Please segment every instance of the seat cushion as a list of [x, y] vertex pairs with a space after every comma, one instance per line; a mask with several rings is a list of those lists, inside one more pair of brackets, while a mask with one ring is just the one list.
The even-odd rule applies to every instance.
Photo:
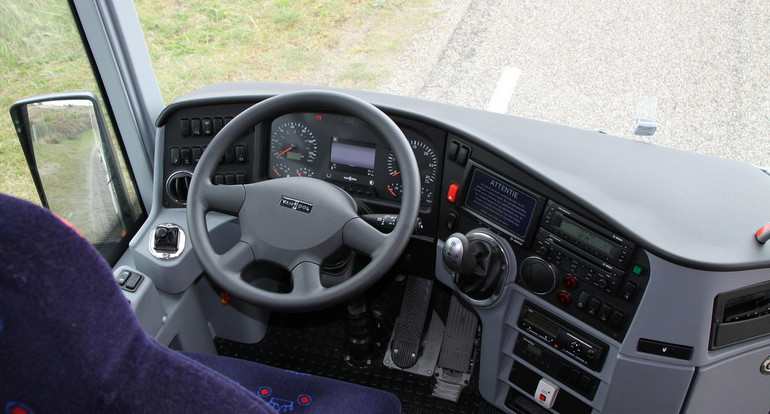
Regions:
[[279, 412], [356, 414], [369, 413], [400, 413], [401, 408], [400, 400], [394, 395], [387, 392], [363, 386], [276, 368], [248, 361], [226, 357], [205, 354], [185, 353], [185, 355], [227, 376], [260, 397]]

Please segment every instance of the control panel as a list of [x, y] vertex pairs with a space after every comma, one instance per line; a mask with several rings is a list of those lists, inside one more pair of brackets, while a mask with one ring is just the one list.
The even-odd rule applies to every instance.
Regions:
[[[215, 105], [202, 108], [192, 108], [180, 111], [171, 116], [165, 126], [163, 159], [164, 183], [163, 203], [165, 207], [182, 207], [186, 205], [187, 191], [194, 169], [213, 138], [239, 113], [246, 109], [247, 105]], [[216, 184], [243, 184], [253, 182], [257, 179], [256, 154], [259, 149], [255, 147], [257, 141], [249, 138], [253, 132], [241, 137], [225, 151], [211, 179]]]
[[608, 347], [602, 342], [588, 335], [528, 302], [525, 303], [518, 321], [518, 327], [535, 337], [547, 346], [571, 357], [586, 367], [598, 372], [602, 368]]
[[624, 338], [647, 283], [649, 272], [649, 264], [646, 254], [629, 241], [578, 215], [550, 200], [546, 207], [529, 256], [522, 261], [517, 282], [527, 289], [579, 319], [619, 341]]
[[590, 373], [576, 365], [560, 357], [548, 348], [523, 335], [519, 335], [514, 348], [514, 354], [520, 357], [524, 360], [545, 373], [567, 385], [585, 397], [592, 400], [596, 394], [600, 381]]

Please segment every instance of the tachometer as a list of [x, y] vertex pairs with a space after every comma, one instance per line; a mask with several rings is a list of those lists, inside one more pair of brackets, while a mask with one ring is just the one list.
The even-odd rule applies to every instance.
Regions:
[[318, 153], [318, 141], [310, 128], [300, 122], [289, 121], [272, 126], [269, 167], [269, 175], [273, 177], [284, 176], [312, 176], [313, 167]]
[[[437, 177], [438, 165], [438, 157], [434, 148], [430, 143], [416, 139], [410, 139], [409, 142], [413, 150], [420, 171], [421, 187], [421, 204], [429, 204], [433, 202], [433, 189], [435, 181]], [[382, 194], [387, 198], [398, 200], [402, 199], [401, 188], [400, 169], [396, 160], [395, 154], [391, 151], [387, 159], [387, 173], [389, 178], [385, 184]]]

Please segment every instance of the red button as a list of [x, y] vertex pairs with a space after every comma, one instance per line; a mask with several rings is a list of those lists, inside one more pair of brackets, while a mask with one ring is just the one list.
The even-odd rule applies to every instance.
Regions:
[[542, 393], [539, 397], [540, 401], [544, 401], [546, 400], [546, 396], [543, 394]]
[[446, 198], [449, 202], [454, 203], [456, 202], [457, 194], [459, 190], [459, 186], [456, 184], [451, 184], [447, 192]]

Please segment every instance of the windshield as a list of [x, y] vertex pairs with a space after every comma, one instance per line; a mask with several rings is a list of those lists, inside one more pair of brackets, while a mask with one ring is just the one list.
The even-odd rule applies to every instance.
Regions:
[[136, 5], [165, 102], [198, 87], [222, 81], [274, 81], [355, 88], [409, 96], [563, 124], [763, 166], [770, 166], [770, 9], [757, 2], [728, 1], [672, 2], [661, 0], [638, 2], [558, 2], [458, 0], [331, 0], [242, 0], [234, 2], [136, 0]]

